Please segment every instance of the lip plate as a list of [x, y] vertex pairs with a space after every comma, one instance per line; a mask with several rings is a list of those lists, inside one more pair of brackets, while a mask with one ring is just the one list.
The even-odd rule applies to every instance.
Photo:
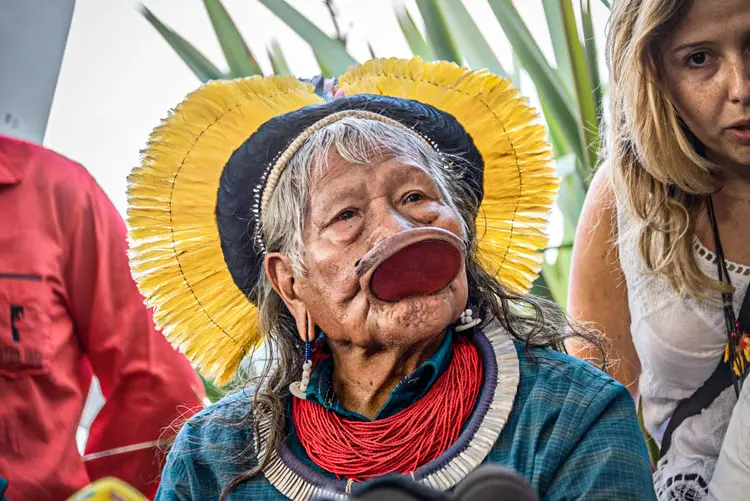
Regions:
[[[452, 232], [436, 227], [427, 227], [402, 231], [380, 242], [360, 259], [355, 267], [362, 289], [375, 300], [390, 302], [394, 301], [396, 296], [403, 298], [409, 296], [434, 294], [448, 286], [463, 267], [465, 251], [462, 241]], [[403, 262], [393, 262], [385, 267], [394, 265], [387, 275], [376, 279], [375, 288], [381, 293], [377, 294], [372, 288], [372, 281], [381, 265], [394, 258], [399, 259], [399, 255], [407, 260]], [[411, 283], [405, 283], [395, 287], [390, 287], [390, 291], [383, 291], [381, 285], [390, 280], [417, 280], [420, 276], [432, 282], [421, 286]], [[401, 266], [406, 275], [401, 276], [390, 276]], [[438, 269], [438, 273], [426, 274], [427, 271]], [[400, 253], [411, 247], [405, 255]], [[410, 251], [419, 251], [414, 254]]]
[[416, 242], [403, 248], [384, 261], [374, 270], [369, 283], [369, 288], [373, 296], [382, 301], [393, 302], [410, 297], [433, 295], [448, 287], [458, 274], [462, 264], [462, 256], [458, 249], [445, 241], [428, 239]]

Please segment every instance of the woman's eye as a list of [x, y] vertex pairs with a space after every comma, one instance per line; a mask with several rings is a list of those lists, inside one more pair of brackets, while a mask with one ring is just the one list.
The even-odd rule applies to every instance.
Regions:
[[425, 199], [424, 195], [420, 193], [415, 192], [407, 195], [403, 200], [407, 203], [415, 203], [421, 201]]
[[705, 52], [695, 52], [688, 56], [687, 61], [687, 65], [693, 67], [701, 67], [707, 63], [709, 55]]

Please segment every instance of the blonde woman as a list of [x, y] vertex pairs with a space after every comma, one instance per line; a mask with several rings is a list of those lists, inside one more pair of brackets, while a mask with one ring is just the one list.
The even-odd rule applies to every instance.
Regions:
[[[745, 371], [747, 339], [741, 333], [750, 329], [744, 321], [738, 330], [736, 325], [750, 308], [741, 309], [750, 278], [750, 22], [750, 0], [620, 0], [613, 3], [608, 44], [610, 79], [610, 113], [605, 161], [592, 182], [579, 227], [574, 254], [569, 303], [572, 316], [597, 324], [607, 335], [612, 348], [616, 376], [642, 404], [644, 426], [661, 448], [654, 480], [659, 499], [700, 500], [706, 496]], [[587, 354], [580, 346], [569, 346], [579, 357]]]

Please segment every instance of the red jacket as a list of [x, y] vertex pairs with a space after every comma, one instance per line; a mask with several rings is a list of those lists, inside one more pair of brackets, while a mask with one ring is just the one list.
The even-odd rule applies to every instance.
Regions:
[[[163, 453], [153, 446], [175, 419], [202, 406], [203, 389], [200, 379], [184, 357], [174, 350], [154, 327], [152, 317], [134, 283], [128, 267], [125, 224], [104, 193], [83, 167], [41, 147], [0, 136], [0, 476], [10, 481], [7, 496], [12, 501], [61, 501], [92, 481], [105, 476], [117, 476], [153, 498]], [[106, 402], [91, 427], [85, 453], [94, 460], [81, 459], [74, 438], [93, 374], [98, 376]]]

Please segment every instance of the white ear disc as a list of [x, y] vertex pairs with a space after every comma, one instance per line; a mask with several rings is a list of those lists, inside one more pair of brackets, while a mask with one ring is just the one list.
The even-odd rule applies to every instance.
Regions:
[[478, 325], [481, 323], [481, 318], [473, 319], [473, 312], [470, 308], [463, 311], [460, 317], [460, 325], [453, 329], [457, 332], [465, 331]]

